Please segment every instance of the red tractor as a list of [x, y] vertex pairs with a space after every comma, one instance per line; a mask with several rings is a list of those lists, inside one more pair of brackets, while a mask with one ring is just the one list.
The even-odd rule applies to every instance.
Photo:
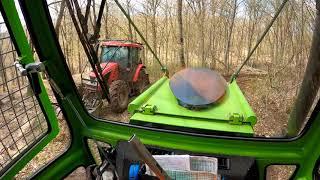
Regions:
[[148, 75], [146, 72], [146, 67], [142, 63], [140, 55], [142, 54], [143, 46], [142, 44], [134, 42], [121, 40], [109, 40], [98, 42], [97, 49], [102, 76], [107, 84], [109, 93], [107, 93], [108, 98], [106, 96], [98, 82], [95, 74], [93, 71], [89, 72], [89, 78], [82, 78], [83, 98], [85, 105], [89, 110], [93, 111], [102, 104], [102, 99], [108, 99], [110, 105], [112, 111], [117, 113], [125, 111], [129, 102], [129, 97], [142, 93], [150, 83]]

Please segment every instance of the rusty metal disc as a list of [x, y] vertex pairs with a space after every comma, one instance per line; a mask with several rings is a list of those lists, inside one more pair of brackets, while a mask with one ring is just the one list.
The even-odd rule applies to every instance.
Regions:
[[170, 80], [170, 87], [175, 97], [179, 100], [179, 104], [185, 107], [192, 108], [202, 108], [207, 106], [216, 102], [224, 95], [226, 90], [227, 84], [226, 80], [218, 73], [212, 70], [204, 68], [186, 68], [173, 75]]

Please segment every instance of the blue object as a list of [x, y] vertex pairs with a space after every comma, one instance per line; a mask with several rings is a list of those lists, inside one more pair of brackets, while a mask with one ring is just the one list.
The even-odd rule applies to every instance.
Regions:
[[140, 168], [140, 164], [132, 164], [131, 166], [130, 164], [129, 171], [129, 180], [138, 180], [139, 178], [138, 173], [139, 175]]
[[200, 108], [205, 107], [214, 103], [218, 101], [225, 93], [227, 87], [227, 83], [223, 77], [218, 73], [210, 69], [204, 68], [187, 68], [178, 72], [171, 77], [170, 82], [170, 87], [174, 95], [178, 100], [179, 104], [184, 107], [195, 107]]

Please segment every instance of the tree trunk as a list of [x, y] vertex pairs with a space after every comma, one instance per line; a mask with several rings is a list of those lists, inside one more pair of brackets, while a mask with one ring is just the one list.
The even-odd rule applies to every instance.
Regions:
[[[133, 41], [133, 33], [131, 24], [129, 20], [128, 21], [128, 39], [131, 41]], [[132, 0], [128, 0], [126, 1], [127, 5], [127, 13], [130, 18], [130, 1]]]
[[209, 46], [211, 58], [211, 63], [210, 68], [212, 69], [216, 69], [216, 35], [216, 30], [217, 22], [215, 17], [216, 11], [216, 3], [218, 3], [214, 0], [211, 0], [210, 3], [211, 13], [210, 26], [209, 37], [210, 35], [209, 42]]
[[205, 0], [203, 0], [196, 2], [198, 3], [199, 13], [200, 20], [199, 24], [200, 40], [200, 48], [199, 52], [201, 52], [201, 66], [204, 67], [206, 66], [206, 62], [205, 47], [205, 25], [206, 7], [204, 1]]
[[[2, 69], [4, 69], [3, 62], [4, 60], [2, 52], [2, 47], [4, 43], [2, 42], [5, 40], [2, 40], [1, 44], [0, 42], [0, 78], [3, 80], [0, 82], [5, 82], [5, 70]], [[6, 86], [2, 85], [3, 89], [2, 91], [4, 92], [5, 91], [5, 87]]]
[[157, 56], [157, 34], [156, 19], [156, 14], [154, 11], [154, 15], [153, 13], [151, 21], [152, 29], [152, 33], [153, 49], [154, 52]]
[[231, 23], [229, 28], [229, 32], [228, 35], [226, 48], [225, 55], [225, 64], [227, 67], [227, 73], [229, 73], [230, 69], [229, 55], [230, 49], [232, 38], [232, 36], [234, 25], [236, 15], [237, 7], [237, 0], [234, 0], [233, 13], [232, 11]]
[[183, 27], [182, 10], [182, 0], [177, 0], [177, 5], [178, 21], [179, 37], [179, 52], [180, 64], [181, 68], [185, 68], [186, 64], [185, 65], [184, 50], [184, 42]]
[[104, 17], [105, 17], [104, 21], [105, 27], [105, 39], [109, 39], [110, 38], [109, 35], [110, 37], [109, 32], [109, 28], [108, 30], [109, 22], [108, 24], [109, 20], [108, 22], [109, 14], [109, 6], [108, 1], [106, 1], [105, 8], [105, 13]]
[[320, 53], [319, 55], [320, 47], [320, 2], [316, 1], [317, 14], [315, 22], [313, 38], [310, 53], [309, 60], [306, 69], [304, 78], [298, 96], [296, 100], [295, 105], [290, 115], [288, 126], [288, 136], [292, 137], [298, 135], [301, 129], [304, 124], [313, 104], [320, 86]]
[[[145, 38], [148, 43], [148, 20], [146, 15], [145, 20]], [[148, 53], [149, 49], [146, 49], [144, 50], [145, 54], [145, 62], [148, 58]]]
[[58, 40], [59, 38], [60, 32], [60, 28], [62, 21], [62, 17], [64, 16], [64, 12], [66, 5], [66, 4], [65, 0], [62, 0], [60, 7], [59, 13], [57, 19], [55, 26], [55, 29]]

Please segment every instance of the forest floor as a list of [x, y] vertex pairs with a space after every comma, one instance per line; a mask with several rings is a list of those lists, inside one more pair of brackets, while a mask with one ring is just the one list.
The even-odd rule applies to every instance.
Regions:
[[[288, 113], [277, 106], [277, 103], [269, 99], [265, 100], [261, 99], [260, 92], [255, 88], [261, 83], [263, 83], [263, 77], [259, 78], [255, 77], [254, 78], [248, 77], [239, 77], [237, 81], [240, 87], [244, 93], [250, 104], [253, 108], [257, 115], [258, 121], [254, 128], [256, 135], [269, 137], [272, 136], [281, 136], [286, 128], [287, 124], [287, 119]], [[27, 177], [34, 172], [40, 167], [47, 163], [54, 158], [59, 154], [63, 153], [68, 146], [70, 142], [70, 137], [68, 128], [67, 124], [61, 115], [58, 117], [59, 121], [59, 126], [61, 130], [58, 136], [40, 153], [15, 177], [18, 179], [23, 179]], [[112, 112], [107, 103], [104, 103], [103, 110], [102, 118], [124, 122], [128, 122], [130, 115], [127, 111], [119, 114]], [[293, 168], [287, 167], [283, 167], [279, 169], [275, 168], [273, 169], [271, 175], [270, 174], [271, 179], [285, 179], [287, 178], [282, 178], [284, 174], [291, 174]], [[79, 179], [80, 175], [74, 175], [78, 173], [76, 172], [67, 179]], [[54, 102], [53, 93], [49, 91], [49, 96]], [[268, 103], [261, 103], [265, 101]], [[261, 98], [267, 98], [266, 96]], [[79, 173], [81, 174], [81, 170]]]

